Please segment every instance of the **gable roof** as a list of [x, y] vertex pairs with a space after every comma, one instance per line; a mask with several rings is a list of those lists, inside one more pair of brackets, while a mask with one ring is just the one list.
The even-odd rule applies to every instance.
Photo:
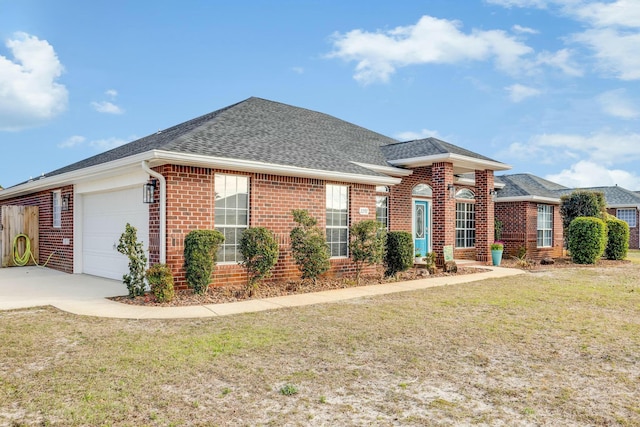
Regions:
[[303, 168], [376, 176], [382, 174], [353, 163], [371, 164], [385, 167], [389, 166], [380, 150], [380, 146], [397, 142], [393, 139], [325, 114], [264, 99], [253, 97], [246, 100], [188, 121], [54, 171], [45, 176], [51, 176], [92, 166], [152, 150], [254, 161]]
[[456, 172], [461, 173], [471, 172], [476, 169], [509, 170], [511, 166], [463, 148], [432, 137], [428, 138], [395, 143], [381, 147], [382, 151], [389, 162], [394, 165], [411, 167], [424, 166], [443, 161], [453, 161]]
[[559, 203], [562, 196], [570, 194], [575, 191], [596, 191], [604, 194], [605, 201], [608, 207], [640, 207], [640, 194], [623, 188], [618, 186], [611, 186], [576, 188], [569, 188], [556, 183], [531, 174], [513, 174], [511, 175], [502, 175], [495, 178], [496, 182], [504, 183], [504, 187], [497, 190], [496, 197], [496, 201], [501, 202], [520, 200], [539, 200]]

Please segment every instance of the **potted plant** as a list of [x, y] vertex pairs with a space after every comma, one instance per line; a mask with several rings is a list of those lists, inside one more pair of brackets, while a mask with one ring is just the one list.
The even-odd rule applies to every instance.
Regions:
[[416, 251], [414, 259], [414, 264], [420, 264], [424, 263], [422, 255], [420, 251]]
[[504, 245], [502, 241], [495, 241], [490, 246], [492, 258], [492, 265], [495, 266], [499, 266], [501, 262], [504, 246]]

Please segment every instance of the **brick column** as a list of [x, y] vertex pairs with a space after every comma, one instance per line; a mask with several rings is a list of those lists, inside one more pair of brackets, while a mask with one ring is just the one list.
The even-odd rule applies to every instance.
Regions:
[[494, 189], [494, 176], [492, 170], [475, 170], [476, 193], [475, 197], [476, 231], [476, 260], [482, 262], [487, 262], [491, 260], [490, 246], [494, 238], [494, 203], [490, 191]]
[[449, 185], [453, 185], [454, 178], [453, 171], [453, 164], [449, 163], [435, 163], [432, 167], [432, 187], [433, 191], [432, 222], [431, 232], [432, 238], [432, 249], [437, 255], [437, 264], [442, 265], [444, 261], [443, 254], [443, 246], [455, 246], [455, 199], [450, 197], [450, 193], [448, 189]]

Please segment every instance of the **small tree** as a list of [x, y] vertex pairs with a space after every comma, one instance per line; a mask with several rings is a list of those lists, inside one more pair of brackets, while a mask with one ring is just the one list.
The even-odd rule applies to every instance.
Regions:
[[606, 221], [608, 235], [607, 236], [607, 243], [605, 251], [605, 257], [610, 260], [624, 260], [627, 256], [629, 244], [629, 226], [626, 222], [608, 214]]
[[604, 221], [598, 218], [590, 217], [578, 217], [573, 220], [569, 227], [569, 248], [573, 261], [578, 264], [594, 264], [602, 255], [605, 249], [607, 236], [606, 225]]
[[502, 240], [503, 222], [496, 218], [494, 220], [494, 241], [500, 241]]
[[414, 257], [413, 240], [410, 233], [403, 231], [396, 231], [387, 233], [385, 257], [384, 262], [386, 270], [385, 273], [386, 276], [394, 276], [398, 273], [407, 270], [413, 266]]
[[386, 240], [386, 231], [380, 222], [375, 220], [365, 220], [357, 223], [350, 227], [350, 234], [351, 238], [349, 243], [350, 255], [356, 266], [356, 278], [359, 284], [361, 272], [365, 264], [368, 265], [378, 264], [382, 262], [384, 257]]
[[167, 264], [158, 263], [150, 267], [146, 272], [146, 277], [151, 290], [158, 302], [170, 302], [175, 296], [173, 276], [169, 267]]
[[215, 267], [216, 257], [219, 245], [224, 241], [224, 237], [218, 230], [193, 230], [185, 237], [184, 246], [184, 265], [187, 284], [194, 289], [195, 294], [204, 294], [207, 290], [211, 279], [211, 275]]
[[270, 275], [273, 268], [277, 262], [279, 253], [278, 244], [272, 232], [266, 228], [260, 227], [256, 227], [245, 230], [240, 241], [240, 249], [243, 259], [240, 263], [247, 269], [247, 288], [251, 297], [259, 282]]
[[132, 297], [144, 295], [145, 289], [145, 270], [147, 262], [147, 258], [144, 251], [142, 243], [138, 242], [137, 237], [137, 229], [128, 223], [125, 225], [125, 232], [120, 236], [119, 243], [117, 247], [117, 251], [127, 256], [129, 260], [128, 266], [129, 268], [129, 274], [123, 274], [123, 282], [127, 287], [129, 296]]
[[292, 210], [292, 214], [294, 221], [299, 224], [291, 230], [290, 235], [292, 255], [296, 263], [302, 274], [302, 280], [309, 278], [315, 283], [318, 276], [327, 271], [330, 267], [330, 254], [326, 242], [325, 232], [317, 226], [317, 220], [309, 215], [308, 210]]
[[603, 193], [583, 190], [579, 190], [561, 197], [561, 202], [560, 211], [563, 221], [563, 228], [565, 232], [565, 238], [570, 239], [569, 231], [570, 225], [573, 220], [578, 217], [593, 217], [603, 219], [606, 212], [606, 204]]

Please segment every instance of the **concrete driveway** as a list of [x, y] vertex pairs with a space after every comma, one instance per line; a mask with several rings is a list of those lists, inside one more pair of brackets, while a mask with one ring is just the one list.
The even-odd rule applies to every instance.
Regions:
[[23, 267], [0, 268], [0, 310], [14, 309], [48, 305], [52, 305], [60, 308], [61, 304], [77, 304], [89, 301], [103, 300], [107, 297], [127, 294], [126, 286], [122, 282], [81, 274], [68, 274], [47, 268], [31, 266]]

